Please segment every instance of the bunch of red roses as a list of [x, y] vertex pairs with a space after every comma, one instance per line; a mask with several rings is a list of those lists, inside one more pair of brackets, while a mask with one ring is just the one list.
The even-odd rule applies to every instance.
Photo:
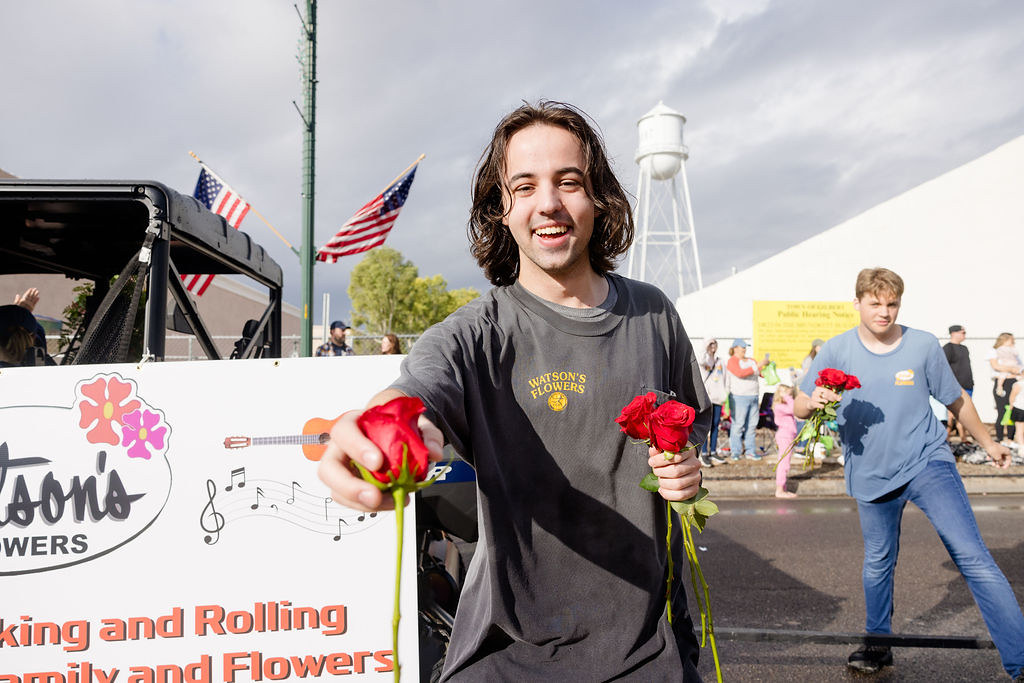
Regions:
[[393, 620], [393, 640], [394, 680], [399, 681], [400, 669], [398, 650], [398, 628], [400, 620], [401, 571], [403, 550], [404, 508], [408, 494], [422, 489], [432, 484], [437, 477], [427, 480], [430, 464], [428, 458], [429, 452], [418, 426], [418, 417], [426, 410], [420, 398], [402, 396], [381, 405], [369, 408], [358, 417], [356, 422], [363, 434], [379, 447], [385, 458], [378, 470], [368, 470], [359, 463], [353, 460], [363, 479], [373, 484], [383, 491], [392, 495], [394, 499], [397, 530], [397, 552]]
[[695, 416], [694, 408], [671, 399], [656, 407], [657, 398], [653, 391], [635, 398], [623, 408], [619, 417], [614, 420], [621, 426], [621, 431], [634, 439], [648, 443], [658, 449], [670, 453], [677, 453], [685, 450]]
[[[671, 460], [675, 454], [700, 447], [700, 444], [687, 445], [695, 417], [694, 408], [674, 400], [668, 400], [659, 406], [654, 391], [635, 397], [615, 420], [627, 436], [665, 453], [666, 460]], [[722, 680], [710, 606], [710, 591], [701, 570], [691, 530], [691, 525], [702, 532], [708, 518], [718, 512], [718, 506], [710, 500], [708, 490], [701, 486], [697, 495], [685, 501], [666, 501], [668, 575], [666, 585], [666, 607], [668, 622], [672, 624], [671, 590], [674, 577], [674, 565], [671, 545], [672, 527], [672, 510], [676, 511], [684, 522], [683, 527], [684, 546], [688, 559], [693, 590], [700, 611], [702, 628], [702, 647], [710, 638], [718, 682]], [[650, 471], [639, 484], [645, 490], [657, 493], [659, 489], [658, 477]]]
[[[806, 444], [804, 448], [805, 456], [805, 468], [810, 466], [813, 461], [814, 448], [818, 443], [822, 443], [826, 449], [831, 450], [833, 443], [833, 439], [829, 432], [827, 425], [836, 419], [839, 399], [826, 403], [823, 408], [815, 409], [807, 420], [791, 445], [783, 456], [789, 453], [797, 443], [806, 440]], [[860, 388], [861, 385], [857, 377], [834, 368], [825, 368], [819, 372], [818, 378], [814, 381], [816, 386], [828, 388], [841, 396], [844, 391]]]

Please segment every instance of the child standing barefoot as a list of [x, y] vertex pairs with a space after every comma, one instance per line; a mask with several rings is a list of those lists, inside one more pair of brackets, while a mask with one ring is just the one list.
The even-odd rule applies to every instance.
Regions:
[[796, 498], [797, 494], [787, 490], [787, 482], [792, 452], [791, 446], [797, 434], [797, 428], [794, 412], [794, 402], [795, 390], [790, 372], [785, 369], [778, 371], [780, 382], [775, 392], [772, 406], [774, 418], [777, 429], [775, 436], [779, 460], [776, 470], [776, 486], [775, 497], [780, 498]]

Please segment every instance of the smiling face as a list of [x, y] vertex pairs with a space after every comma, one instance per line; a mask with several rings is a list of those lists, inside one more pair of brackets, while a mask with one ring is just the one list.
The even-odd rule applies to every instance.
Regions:
[[869, 333], [879, 340], [885, 340], [892, 336], [896, 328], [896, 321], [901, 303], [900, 297], [884, 292], [866, 293], [859, 298], [854, 300], [854, 307], [859, 312], [861, 329]]
[[563, 128], [543, 124], [526, 127], [514, 134], [508, 142], [506, 157], [505, 180], [508, 190], [504, 202], [506, 215], [503, 219], [518, 247], [520, 260], [519, 280], [527, 287], [551, 278], [563, 283], [576, 276], [594, 273], [589, 261], [588, 246], [594, 228], [595, 208], [587, 187], [586, 162], [581, 145], [575, 136]]

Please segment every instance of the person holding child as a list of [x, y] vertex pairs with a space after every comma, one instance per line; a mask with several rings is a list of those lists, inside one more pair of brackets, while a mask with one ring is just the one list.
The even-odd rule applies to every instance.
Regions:
[[[993, 371], [993, 394], [996, 409], [995, 436], [997, 441], [1001, 441], [1004, 437], [1004, 426], [1002, 420], [1006, 407], [1009, 403], [1009, 394], [1020, 377], [1022, 365], [1015, 346], [1015, 337], [1010, 333], [1004, 332], [997, 337], [992, 349], [988, 354], [987, 359]], [[1011, 426], [1005, 426], [1005, 435], [1007, 439], [1013, 440], [1015, 435], [1015, 428]]]

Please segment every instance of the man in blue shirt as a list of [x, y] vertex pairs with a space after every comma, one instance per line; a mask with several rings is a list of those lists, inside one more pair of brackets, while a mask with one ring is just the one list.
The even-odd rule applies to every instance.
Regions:
[[[863, 582], [866, 605], [866, 631], [870, 634], [890, 634], [893, 608], [893, 580], [899, 546], [900, 523], [906, 502], [912, 501], [927, 515], [966, 581], [978, 605], [1007, 672], [1017, 681], [1024, 681], [1024, 619], [1012, 589], [983, 542], [943, 429], [929, 406], [929, 395], [944, 404], [1000, 467], [1010, 466], [1010, 452], [991, 438], [970, 398], [955, 378], [936, 339], [932, 334], [896, 324], [904, 287], [902, 279], [889, 269], [863, 269], [857, 277], [854, 305], [860, 316], [860, 325], [826, 342], [802, 383], [794, 413], [803, 419], [829, 402], [840, 400], [840, 394], [814, 384], [820, 370], [831, 367], [856, 376], [862, 386], [843, 399], [836, 416], [844, 450], [847, 492], [857, 500], [864, 544]], [[858, 672], [874, 672], [894, 661], [889, 646], [865, 645], [849, 656], [848, 667]]]

